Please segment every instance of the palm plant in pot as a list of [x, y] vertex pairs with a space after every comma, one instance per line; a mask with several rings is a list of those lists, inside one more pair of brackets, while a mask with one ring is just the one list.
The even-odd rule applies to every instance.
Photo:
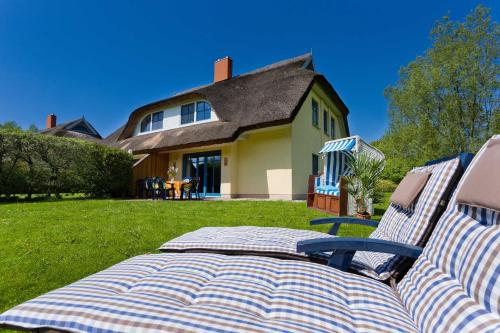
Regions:
[[384, 160], [375, 159], [364, 153], [361, 153], [354, 156], [349, 155], [349, 156], [346, 162], [348, 167], [351, 169], [351, 175], [344, 177], [347, 192], [352, 196], [355, 202], [356, 206], [357, 217], [364, 218], [370, 218], [370, 214], [368, 211], [369, 201], [377, 197], [377, 185], [385, 165]]

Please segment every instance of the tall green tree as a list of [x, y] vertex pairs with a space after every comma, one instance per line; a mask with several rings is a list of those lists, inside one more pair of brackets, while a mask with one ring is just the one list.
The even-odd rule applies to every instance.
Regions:
[[462, 21], [453, 21], [446, 17], [435, 25], [431, 32], [432, 47], [405, 67], [400, 69], [400, 78], [395, 84], [386, 88], [385, 95], [389, 103], [390, 124], [387, 133], [374, 144], [384, 152], [387, 158], [386, 177], [398, 182], [412, 166], [420, 164], [427, 160], [466, 151], [475, 152], [491, 134], [500, 133], [500, 91], [499, 87], [500, 65], [500, 26], [492, 20], [489, 9], [479, 5]]

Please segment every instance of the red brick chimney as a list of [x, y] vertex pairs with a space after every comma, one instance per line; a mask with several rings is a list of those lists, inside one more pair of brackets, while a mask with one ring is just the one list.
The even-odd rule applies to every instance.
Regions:
[[48, 129], [52, 128], [56, 126], [56, 116], [55, 114], [51, 114], [47, 116], [46, 123], [46, 128]]
[[229, 79], [232, 77], [232, 60], [230, 57], [226, 56], [226, 57], [216, 60], [214, 64], [214, 82], [217, 82]]

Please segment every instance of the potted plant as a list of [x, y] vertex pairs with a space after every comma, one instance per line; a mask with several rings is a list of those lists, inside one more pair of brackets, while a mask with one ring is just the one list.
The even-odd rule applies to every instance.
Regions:
[[178, 173], [178, 168], [174, 165], [173, 165], [169, 167], [167, 171], [167, 174], [171, 182], [173, 183], [175, 179], [175, 177]]
[[356, 216], [360, 218], [368, 219], [371, 217], [368, 211], [369, 201], [376, 197], [377, 185], [385, 165], [384, 160], [375, 159], [364, 153], [360, 153], [355, 156], [350, 156], [347, 160], [347, 165], [351, 170], [351, 176], [345, 176], [346, 190], [354, 199], [356, 207]]

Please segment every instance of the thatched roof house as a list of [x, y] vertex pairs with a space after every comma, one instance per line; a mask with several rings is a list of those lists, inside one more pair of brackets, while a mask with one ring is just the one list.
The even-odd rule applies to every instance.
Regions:
[[63, 137], [75, 138], [94, 142], [98, 143], [102, 143], [102, 138], [98, 131], [83, 117], [65, 123], [57, 124], [57, 119], [55, 114], [51, 114], [47, 116], [46, 125], [46, 129], [40, 131], [41, 134]]
[[[311, 53], [301, 56], [283, 61], [237, 76], [232, 77], [232, 60], [227, 57], [214, 62], [214, 83], [192, 89], [140, 107], [131, 113], [127, 123], [104, 140], [106, 144], [126, 150], [142, 158], [136, 167], [136, 178], [159, 175], [164, 176], [168, 165], [175, 164], [181, 168], [179, 179], [183, 176], [197, 176], [203, 178], [202, 192], [208, 195], [221, 195], [231, 197], [299, 198], [304, 196], [308, 174], [317, 171], [319, 161], [316, 154], [325, 141], [350, 135], [347, 119], [348, 109], [327, 79], [315, 70]], [[214, 169], [211, 175], [207, 174], [207, 166]]]

